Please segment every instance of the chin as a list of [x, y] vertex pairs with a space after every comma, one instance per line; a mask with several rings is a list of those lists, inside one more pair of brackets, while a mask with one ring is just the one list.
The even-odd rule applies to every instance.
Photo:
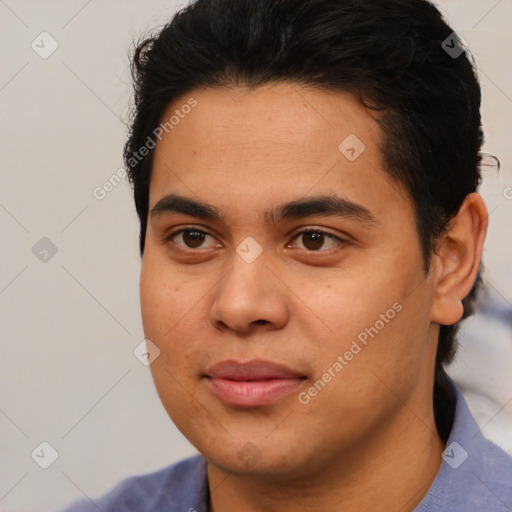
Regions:
[[296, 447], [286, 447], [281, 443], [280, 448], [281, 452], [274, 446], [269, 445], [263, 446], [248, 441], [244, 443], [231, 443], [220, 449], [218, 445], [204, 450], [205, 446], [197, 447], [208, 463], [223, 471], [240, 475], [268, 477], [279, 475], [283, 477], [296, 478], [309, 473], [308, 466], [303, 459], [304, 454], [299, 453]]

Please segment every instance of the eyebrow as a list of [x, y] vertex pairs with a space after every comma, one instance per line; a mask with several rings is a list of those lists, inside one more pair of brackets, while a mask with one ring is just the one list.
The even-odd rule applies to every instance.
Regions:
[[[296, 200], [270, 208], [264, 215], [265, 222], [269, 225], [275, 225], [286, 219], [294, 219], [317, 215], [333, 216], [351, 219], [367, 223], [377, 223], [376, 219], [366, 207], [342, 197], [335, 195], [319, 195]], [[178, 213], [206, 220], [213, 220], [225, 223], [224, 215], [215, 207], [207, 203], [175, 194], [169, 194], [160, 199], [151, 210], [150, 217], [154, 218], [164, 214]]]

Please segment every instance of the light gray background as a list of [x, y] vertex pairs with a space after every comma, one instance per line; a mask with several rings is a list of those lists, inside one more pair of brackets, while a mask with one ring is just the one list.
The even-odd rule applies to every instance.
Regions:
[[[149, 371], [133, 356], [133, 349], [143, 340], [138, 293], [140, 262], [138, 251], [138, 223], [129, 186], [124, 181], [99, 201], [92, 193], [122, 167], [121, 153], [126, 134], [125, 122], [131, 97], [127, 55], [133, 38], [168, 20], [181, 4], [169, 1], [100, 0], [46, 1], [0, 0], [1, 65], [0, 76], [0, 120], [1, 167], [0, 210], [2, 261], [0, 268], [0, 314], [2, 347], [0, 359], [0, 511], [49, 511], [85, 494], [95, 498], [126, 476], [154, 470], [196, 452], [169, 420], [155, 393]], [[478, 65], [483, 92], [483, 113], [487, 152], [499, 156], [503, 167], [499, 174], [490, 169], [483, 192], [490, 212], [490, 229], [485, 253], [486, 283], [497, 301], [506, 309], [512, 304], [511, 231], [512, 200], [505, 198], [507, 188], [512, 186], [511, 160], [512, 79], [510, 71], [512, 0], [446, 0], [438, 4], [455, 30], [467, 41]], [[509, 326], [478, 318], [464, 329], [463, 345], [452, 374], [458, 379], [485, 434], [512, 453], [512, 345]], [[43, 440], [49, 442], [59, 454], [57, 460], [45, 471], [30, 456]], [[51, 56], [43, 60], [30, 46], [46, 30], [60, 45]], [[45, 236], [58, 248], [56, 254], [43, 263], [31, 250]]]

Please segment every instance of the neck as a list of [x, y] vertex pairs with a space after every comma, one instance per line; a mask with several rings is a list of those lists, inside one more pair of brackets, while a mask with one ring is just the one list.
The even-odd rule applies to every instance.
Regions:
[[422, 410], [419, 402], [406, 404], [395, 417], [373, 433], [371, 439], [365, 438], [356, 445], [342, 451], [332, 450], [332, 457], [322, 458], [322, 465], [305, 464], [306, 468], [290, 474], [247, 474], [231, 473], [208, 463], [208, 477], [210, 488], [210, 512], [231, 512], [242, 510], [249, 512], [284, 512], [300, 510], [321, 510], [325, 512], [350, 512], [399, 510], [403, 512], [412, 511], [421, 500], [432, 483], [439, 468], [444, 445], [439, 436], [434, 419], [432, 403], [427, 400], [431, 407]]

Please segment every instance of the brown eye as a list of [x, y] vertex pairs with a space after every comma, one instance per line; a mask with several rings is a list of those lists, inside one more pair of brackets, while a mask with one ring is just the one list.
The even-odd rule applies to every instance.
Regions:
[[316, 250], [321, 249], [325, 241], [325, 237], [323, 233], [317, 232], [308, 232], [303, 234], [302, 233], [302, 237], [303, 245], [309, 250]]
[[197, 248], [204, 243], [205, 235], [204, 233], [197, 231], [185, 231], [181, 234], [183, 235], [183, 240], [188, 247], [193, 248]]
[[[306, 230], [297, 234], [295, 238], [296, 240], [300, 240], [302, 247], [299, 244], [298, 248], [316, 252], [324, 252], [319, 250], [322, 249], [327, 250], [344, 243], [343, 240], [329, 233], [318, 230]], [[324, 247], [326, 243], [328, 247]]]
[[[188, 249], [209, 248], [203, 246], [203, 245], [209, 237], [215, 242], [215, 240], [212, 236], [205, 232], [194, 228], [184, 228], [169, 235], [166, 239], [172, 241], [179, 247], [183, 249]], [[214, 247], [218, 245], [214, 243], [208, 247]]]

